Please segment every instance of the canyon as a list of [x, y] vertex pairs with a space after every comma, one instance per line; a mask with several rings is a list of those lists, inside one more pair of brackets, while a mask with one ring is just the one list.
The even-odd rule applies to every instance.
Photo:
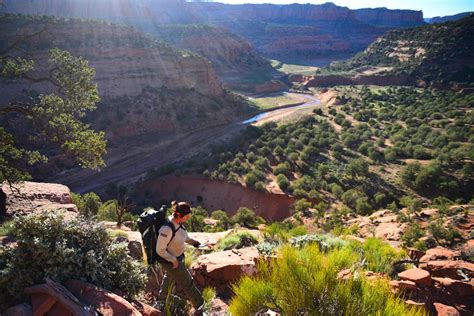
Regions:
[[[109, 155], [105, 158], [112, 161], [114, 155], [122, 156], [124, 150], [132, 145], [146, 148], [150, 145], [165, 141], [172, 135], [186, 133], [205, 128], [220, 125], [246, 117], [254, 111], [244, 99], [222, 88], [221, 83], [209, 61], [191, 52], [173, 48], [167, 44], [158, 41], [131, 27], [114, 25], [106, 22], [88, 22], [76, 20], [52, 19], [41, 17], [30, 18], [8, 15], [0, 19], [2, 47], [8, 47], [15, 39], [18, 34], [28, 35], [43, 29], [38, 35], [23, 42], [23, 49], [30, 51], [36, 65], [31, 77], [40, 78], [49, 76], [48, 49], [53, 47], [68, 50], [72, 55], [84, 57], [95, 70], [95, 78], [101, 99], [96, 111], [87, 116], [87, 121], [96, 129], [105, 131], [109, 142]], [[4, 104], [16, 98], [26, 90], [36, 93], [49, 93], [54, 87], [44, 82], [33, 83], [24, 80], [10, 81], [2, 80], [0, 100]], [[52, 160], [45, 170], [37, 170], [39, 174], [46, 173], [45, 177], [59, 173], [63, 169]], [[8, 123], [14, 130], [24, 125], [16, 118]]]
[[[172, 24], [210, 24], [228, 29], [233, 33], [242, 37], [254, 47], [256, 51], [266, 57], [288, 59], [293, 61], [310, 60], [317, 56], [330, 56], [336, 60], [338, 54], [351, 54], [364, 49], [376, 38], [388, 30], [394, 28], [419, 26], [424, 24], [422, 12], [409, 10], [390, 10], [385, 8], [352, 10], [329, 3], [320, 5], [300, 4], [283, 5], [261, 4], [230, 5], [220, 3], [173, 1], [157, 1], [107, 0], [98, 4], [94, 1], [22, 0], [18, 1], [6, 0], [3, 11], [11, 13], [37, 14], [105, 20], [133, 25], [158, 37], [163, 35], [162, 26]], [[238, 47], [241, 56], [249, 56], [249, 45], [241, 41], [236, 42], [233, 36], [220, 32], [219, 36], [203, 41], [192, 41], [185, 47], [202, 54], [215, 62], [221, 57], [210, 51], [209, 47]], [[235, 61], [230, 55], [231, 59], [224, 59], [229, 68]], [[250, 54], [255, 62], [259, 62], [253, 50]], [[172, 39], [172, 42], [180, 42], [178, 33], [178, 39]], [[169, 34], [169, 27], [166, 31]]]

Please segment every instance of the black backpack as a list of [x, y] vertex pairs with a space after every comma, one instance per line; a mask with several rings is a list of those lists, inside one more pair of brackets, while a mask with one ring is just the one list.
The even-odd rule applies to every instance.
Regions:
[[158, 211], [151, 209], [145, 211], [138, 217], [137, 223], [139, 230], [141, 234], [144, 247], [148, 264], [150, 265], [156, 262], [168, 263], [168, 261], [158, 255], [156, 251], [157, 240], [159, 231], [162, 226], [166, 225], [170, 227], [172, 231], [172, 237], [170, 241], [174, 238], [176, 231], [173, 224], [167, 219], [166, 214], [166, 207], [164, 204]]

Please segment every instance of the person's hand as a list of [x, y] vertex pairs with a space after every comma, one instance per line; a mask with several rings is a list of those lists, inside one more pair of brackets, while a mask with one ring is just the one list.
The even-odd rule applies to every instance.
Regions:
[[198, 248], [201, 244], [199, 241], [195, 240], [194, 241], [192, 245], [193, 247]]
[[179, 265], [179, 262], [176, 258], [176, 260], [172, 262], [172, 265], [173, 269], [177, 269]]

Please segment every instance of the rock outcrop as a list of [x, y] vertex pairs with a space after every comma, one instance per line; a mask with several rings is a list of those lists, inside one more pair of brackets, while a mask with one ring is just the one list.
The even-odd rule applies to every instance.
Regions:
[[253, 276], [257, 274], [256, 261], [259, 257], [259, 254], [257, 249], [253, 247], [247, 248], [228, 250], [229, 251], [216, 252], [198, 257], [197, 261], [192, 266], [194, 280], [200, 287], [215, 287], [218, 293], [224, 293], [229, 290], [230, 283], [234, 282], [244, 275]]
[[71, 280], [66, 282], [66, 288], [81, 301], [92, 307], [102, 315], [106, 315], [110, 316], [115, 315], [129, 315], [138, 316], [142, 315], [138, 309], [137, 309], [130, 303], [123, 298], [113, 293], [107, 291], [85, 282], [77, 280]]
[[4, 183], [2, 189], [7, 195], [7, 215], [24, 215], [37, 212], [55, 210], [60, 210], [64, 211], [66, 216], [77, 216], [78, 212], [77, 206], [73, 203], [70, 190], [67, 186], [60, 184], [48, 183], [30, 182], [26, 181], [11, 185]]

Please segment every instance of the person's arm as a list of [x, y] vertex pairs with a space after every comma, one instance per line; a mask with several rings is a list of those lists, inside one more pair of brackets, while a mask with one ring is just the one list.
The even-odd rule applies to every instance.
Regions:
[[188, 244], [189, 244], [195, 247], [200, 247], [198, 246], [202, 244], [198, 241], [194, 239], [193, 239], [188, 236], [185, 242]]
[[172, 237], [172, 231], [170, 227], [166, 226], [162, 226], [159, 231], [156, 249], [157, 254], [174, 265], [178, 262], [177, 258], [167, 251], [167, 247]]

